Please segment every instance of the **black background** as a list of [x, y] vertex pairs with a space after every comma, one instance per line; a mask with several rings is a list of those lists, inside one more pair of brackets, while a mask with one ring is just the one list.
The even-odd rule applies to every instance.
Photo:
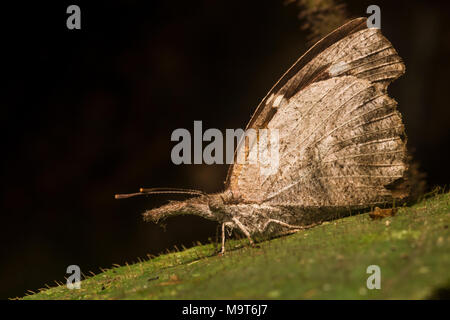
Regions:
[[[1, 132], [2, 141], [0, 265], [0, 298], [22, 296], [27, 289], [35, 290], [54, 280], [62, 281], [67, 265], [78, 264], [83, 272], [134, 261], [148, 253], [156, 254], [176, 245], [190, 246], [197, 240], [204, 242], [215, 237], [216, 224], [196, 217], [178, 217], [168, 220], [166, 229], [142, 222], [141, 212], [177, 197], [158, 196], [115, 201], [114, 193], [137, 191], [139, 187], [179, 187], [200, 189], [207, 192], [221, 191], [227, 170], [226, 165], [172, 165], [170, 152], [175, 143], [170, 141], [172, 131], [180, 127], [193, 132], [193, 120], [203, 120], [203, 128], [244, 128], [257, 104], [288, 67], [307, 49], [306, 32], [300, 30], [303, 21], [296, 19], [300, 9], [293, 4], [283, 6], [283, 1], [103, 1], [18, 2], [14, 5], [2, 5], [2, 77]], [[405, 61], [407, 73], [390, 86], [390, 93], [399, 103], [415, 158], [426, 173], [429, 187], [448, 184], [450, 176], [448, 155], [450, 108], [448, 101], [450, 65], [450, 5], [444, 2], [420, 1], [377, 1], [382, 13], [382, 30]], [[71, 3], [81, 6], [81, 30], [68, 30], [66, 9]], [[370, 1], [346, 1], [351, 17], [364, 16]]]

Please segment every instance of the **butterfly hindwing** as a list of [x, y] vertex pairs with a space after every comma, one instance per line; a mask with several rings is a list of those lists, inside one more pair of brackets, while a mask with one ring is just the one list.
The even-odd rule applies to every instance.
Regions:
[[[387, 96], [386, 89], [389, 83], [404, 73], [405, 67], [394, 48], [378, 29], [367, 29], [364, 17], [352, 21], [338, 29], [322, 40], [298, 61], [273, 88], [259, 106], [247, 128], [260, 128], [277, 129], [279, 133], [279, 160], [278, 171], [272, 175], [261, 175], [259, 164], [236, 164], [231, 168], [227, 181], [231, 191], [245, 201], [296, 206], [354, 206], [392, 201], [392, 194], [386, 187], [402, 177], [406, 169], [406, 153], [404, 128], [395, 101]], [[245, 147], [237, 148], [237, 156], [242, 152], [248, 152]]]

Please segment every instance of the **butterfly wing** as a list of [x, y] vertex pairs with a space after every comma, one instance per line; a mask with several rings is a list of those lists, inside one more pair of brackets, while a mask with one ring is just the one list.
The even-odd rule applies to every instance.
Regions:
[[[394, 100], [388, 97], [386, 90], [389, 83], [404, 73], [405, 67], [394, 48], [378, 29], [368, 29], [364, 18], [359, 18], [348, 23], [320, 41], [301, 58], [294, 65], [272, 89], [258, 107], [247, 128], [277, 130], [279, 134], [279, 162], [276, 174], [262, 175], [260, 163], [236, 163], [231, 167], [227, 181], [229, 189], [236, 195], [249, 202], [262, 202], [273, 205], [355, 207], [392, 201], [392, 191], [387, 187], [403, 177], [407, 168], [404, 126]], [[248, 153], [249, 146], [243, 145], [237, 148], [236, 156]]]

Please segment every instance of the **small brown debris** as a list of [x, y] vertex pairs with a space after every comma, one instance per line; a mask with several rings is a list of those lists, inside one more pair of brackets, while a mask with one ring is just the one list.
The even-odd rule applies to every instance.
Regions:
[[391, 217], [395, 215], [398, 209], [396, 208], [380, 209], [382, 208], [376, 207], [375, 206], [374, 210], [369, 213], [370, 218], [374, 220], [381, 219], [388, 217]]
[[177, 284], [181, 282], [178, 276], [174, 274], [173, 274], [169, 276], [169, 281], [162, 282], [156, 285], [160, 286], [164, 286]]
[[172, 281], [179, 281], [179, 277], [175, 274], [171, 274], [173, 275], [170, 275], [169, 279]]
[[160, 279], [159, 278], [159, 276], [157, 276], [147, 279], [147, 281], [152, 281]]

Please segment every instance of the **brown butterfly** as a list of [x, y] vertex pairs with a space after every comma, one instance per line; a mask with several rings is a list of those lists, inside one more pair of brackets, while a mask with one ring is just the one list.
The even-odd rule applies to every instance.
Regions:
[[[396, 102], [386, 94], [387, 86], [405, 72], [405, 66], [390, 42], [382, 35], [380, 30], [367, 27], [366, 18], [357, 18], [340, 27], [319, 41], [301, 57], [282, 77], [259, 104], [246, 129], [276, 129], [279, 133], [279, 165], [276, 174], [262, 176], [259, 163], [236, 163], [230, 166], [224, 193], [206, 194], [195, 190], [173, 189], [141, 189], [141, 193], [115, 196], [121, 198], [141, 194], [164, 193], [188, 193], [197, 196], [184, 201], [174, 201], [161, 207], [146, 211], [143, 215], [146, 221], [157, 221], [174, 215], [193, 214], [222, 223], [222, 253], [224, 249], [225, 228], [235, 228], [241, 230], [253, 244], [252, 237], [257, 235], [272, 236], [312, 227], [326, 220], [335, 219], [365, 208], [389, 204], [404, 199], [409, 193], [396, 187], [405, 179], [407, 167], [406, 135], [401, 115], [396, 108]], [[235, 158], [248, 152], [248, 145], [242, 142], [235, 152]]]

